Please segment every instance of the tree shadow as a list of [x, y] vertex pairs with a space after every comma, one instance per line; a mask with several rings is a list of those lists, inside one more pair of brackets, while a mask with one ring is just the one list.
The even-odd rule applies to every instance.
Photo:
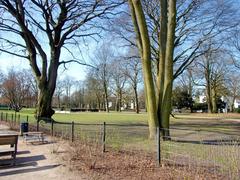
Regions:
[[230, 139], [225, 139], [219, 140], [221, 139], [207, 140], [196, 141], [194, 140], [182, 140], [172, 139], [169, 141], [173, 142], [182, 143], [199, 144], [206, 145], [211, 145], [226, 146], [240, 146], [240, 140]]
[[177, 122], [172, 125], [171, 126], [170, 130], [183, 130], [190, 131], [207, 132], [220, 133], [224, 135], [234, 135], [239, 136], [240, 127], [240, 123], [238, 122], [230, 122], [232, 123], [221, 121], [217, 122], [209, 122], [211, 121], [205, 122], [196, 122], [192, 121], [194, 122], [189, 122], [185, 123]]
[[36, 167], [25, 169], [19, 169], [15, 170], [15, 168], [13, 171], [1, 172], [0, 173], [0, 177], [3, 176], [7, 176], [11, 175], [20, 174], [34, 172], [46, 170], [55, 168], [59, 166], [61, 164], [56, 164], [54, 165], [50, 165], [38, 167]]
[[31, 152], [27, 150], [28, 151], [19, 151], [18, 150], [17, 155], [27, 154], [30, 154]]
[[[52, 169], [57, 167], [61, 165], [59, 164], [49, 165], [38, 167], [37, 168], [38, 162], [38, 161], [43, 160], [44, 160], [47, 158], [43, 155], [34, 155], [36, 156], [18, 157], [16, 159], [16, 165], [14, 166], [11, 165], [11, 163], [10, 159], [8, 159], [0, 160], [0, 177], [5, 176], [20, 174], [46, 170], [48, 169]], [[28, 153], [28, 151], [22, 151], [24, 152], [19, 152], [23, 154], [25, 153]]]
[[37, 161], [44, 160], [46, 159], [44, 155], [35, 155], [35, 156], [19, 157], [16, 158], [16, 165], [14, 166], [11, 165], [12, 159], [1, 159], [0, 162], [0, 171], [1, 169], [12, 168], [18, 168], [20, 166], [27, 166], [25, 165], [33, 166], [37, 165]]

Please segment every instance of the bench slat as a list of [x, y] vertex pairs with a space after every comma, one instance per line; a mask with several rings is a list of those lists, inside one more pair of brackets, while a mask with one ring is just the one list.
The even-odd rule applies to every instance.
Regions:
[[16, 149], [13, 148], [9, 149], [4, 149], [0, 150], [0, 156], [2, 156], [14, 154], [15, 150]]
[[11, 155], [13, 159], [13, 163], [11, 164], [15, 165], [16, 159], [17, 149], [18, 135], [16, 134], [11, 135], [9, 134], [0, 134], [0, 145], [11, 145], [11, 147], [7, 149], [4, 149], [0, 150], [0, 156]]
[[16, 138], [14, 137], [1, 137], [0, 140], [0, 145], [2, 145], [15, 144], [16, 142]]

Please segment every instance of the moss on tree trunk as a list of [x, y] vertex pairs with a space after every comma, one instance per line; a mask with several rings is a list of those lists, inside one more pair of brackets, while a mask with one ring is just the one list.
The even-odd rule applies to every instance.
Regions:
[[37, 116], [40, 117], [45, 117], [52, 118], [50, 117], [54, 114], [54, 110], [52, 108], [52, 95], [51, 91], [47, 89], [42, 89], [44, 90], [40, 90], [38, 98], [37, 111]]

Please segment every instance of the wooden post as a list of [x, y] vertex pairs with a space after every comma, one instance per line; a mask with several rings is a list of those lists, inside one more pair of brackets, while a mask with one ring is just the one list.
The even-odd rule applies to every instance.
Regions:
[[29, 116], [27, 114], [27, 119], [26, 120], [28, 124], [29, 121]]
[[3, 119], [3, 112], [1, 112], [1, 122]]
[[8, 113], [6, 113], [6, 123], [8, 120]]
[[55, 135], [54, 134], [54, 121], [52, 119], [51, 124], [51, 136]]
[[156, 137], [157, 141], [157, 164], [160, 168], [161, 162], [161, 149], [160, 134], [160, 127], [157, 127], [157, 139]]
[[102, 152], [105, 152], [105, 148], [106, 134], [106, 122], [103, 122], [102, 131]]
[[16, 126], [16, 116], [17, 116], [15, 111], [14, 123]]
[[13, 122], [14, 116], [15, 115], [11, 114], [11, 121], [10, 123], [12, 126]]
[[72, 121], [71, 134], [71, 141], [74, 142], [74, 121]]
[[39, 131], [39, 122], [40, 118], [38, 116], [37, 118], [37, 131]]

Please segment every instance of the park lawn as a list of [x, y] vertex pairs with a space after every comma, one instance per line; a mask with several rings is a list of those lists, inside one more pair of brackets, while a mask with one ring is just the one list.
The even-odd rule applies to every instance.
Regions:
[[125, 124], [147, 124], [147, 114], [145, 113], [137, 114], [133, 113], [129, 113], [121, 112], [123, 113], [112, 112], [108, 113], [104, 112], [80, 112], [80, 113], [60, 114], [56, 113], [52, 118], [58, 121], [62, 121], [73, 122], [71, 121], [82, 123], [100, 123], [104, 122], [108, 123]]
[[[132, 112], [112, 112], [108, 113], [104, 112], [81, 112], [77, 113], [55, 113], [52, 118], [57, 121], [64, 122], [70, 122], [74, 121], [76, 123], [102, 123], [104, 122], [109, 123], [120, 124], [124, 124], [135, 125], [133, 124], [147, 125], [147, 113], [143, 112], [139, 114]], [[176, 114], [174, 118], [172, 116], [170, 120], [172, 127], [186, 127], [192, 129], [199, 129], [220, 130], [231, 130], [236, 124], [231, 121], [231, 119], [240, 119], [240, 114], [217, 114], [197, 113], [187, 114], [181, 113], [183, 114]], [[34, 115], [35, 109], [31, 108], [27, 109], [28, 108], [24, 108], [16, 115], [20, 114], [21, 117], [20, 120], [25, 122], [27, 115], [30, 123], [36, 122]], [[11, 110], [0, 110], [0, 112], [6, 113], [10, 114], [9, 119], [11, 114], [15, 114], [15, 112]]]
[[[123, 113], [116, 112], [112, 112], [108, 113], [104, 112], [81, 112], [77, 113], [56, 113], [53, 115], [53, 119], [57, 121], [64, 122], [71, 122], [73, 121], [77, 123], [101, 123], [105, 122], [107, 123], [124, 124], [128, 124], [132, 125], [137, 124], [142, 124], [147, 125], [147, 113], [142, 113], [138, 114], [131, 112], [121, 112]], [[34, 115], [35, 109], [25, 109], [25, 108], [20, 111], [17, 115], [20, 114], [20, 117], [21, 121], [27, 120], [26, 119], [27, 115], [30, 123], [35, 121]], [[15, 114], [15, 112], [11, 110], [0, 110], [0, 112], [7, 113], [8, 113], [10, 118], [10, 114]]]
[[[234, 145], [223, 145], [216, 145], [202, 144], [201, 140], [208, 140], [216, 142], [221, 139], [226, 137], [230, 139], [232, 135], [239, 135], [240, 123], [230, 120], [240, 116], [237, 114], [231, 114], [227, 115], [223, 114], [215, 114], [211, 115], [207, 114], [177, 114], [173, 119], [171, 116], [171, 128], [177, 128], [171, 130], [171, 135], [174, 140], [174, 136], [178, 141], [162, 142], [162, 152], [163, 158], [173, 160], [177, 162], [183, 159], [193, 159], [199, 163], [203, 162], [211, 156], [210, 161], [218, 164], [224, 168], [230, 166], [233, 170], [240, 162], [239, 157], [240, 157], [238, 144]], [[102, 124], [102, 121], [111, 124], [128, 125], [126, 126], [113, 126], [107, 125], [106, 134], [106, 145], [118, 150], [126, 149], [137, 150], [143, 150], [147, 152], [156, 152], [156, 140], [148, 140], [147, 113], [136, 114], [132, 112], [124, 112], [120, 113], [116, 112], [112, 112], [108, 113], [104, 112], [82, 112], [78, 113], [70, 113], [62, 114], [58, 113], [54, 114], [53, 119], [57, 121], [66, 122], [71, 122], [87, 124]], [[92, 140], [99, 144], [101, 140], [101, 125], [78, 125], [75, 130], [76, 136], [81, 139], [89, 141]], [[30, 123], [36, 123], [34, 116], [34, 109], [24, 109], [17, 113], [21, 116], [20, 120], [25, 121], [27, 116]], [[67, 125], [55, 125], [53, 129], [63, 130], [62, 134], [71, 132], [71, 126]], [[8, 120], [12, 118], [11, 114], [15, 114], [15, 111], [5, 110], [1, 110], [0, 112], [8, 113]], [[46, 127], [47, 123], [40, 124]], [[50, 129], [49, 124], [47, 129]], [[230, 155], [232, 160], [229, 160]]]

